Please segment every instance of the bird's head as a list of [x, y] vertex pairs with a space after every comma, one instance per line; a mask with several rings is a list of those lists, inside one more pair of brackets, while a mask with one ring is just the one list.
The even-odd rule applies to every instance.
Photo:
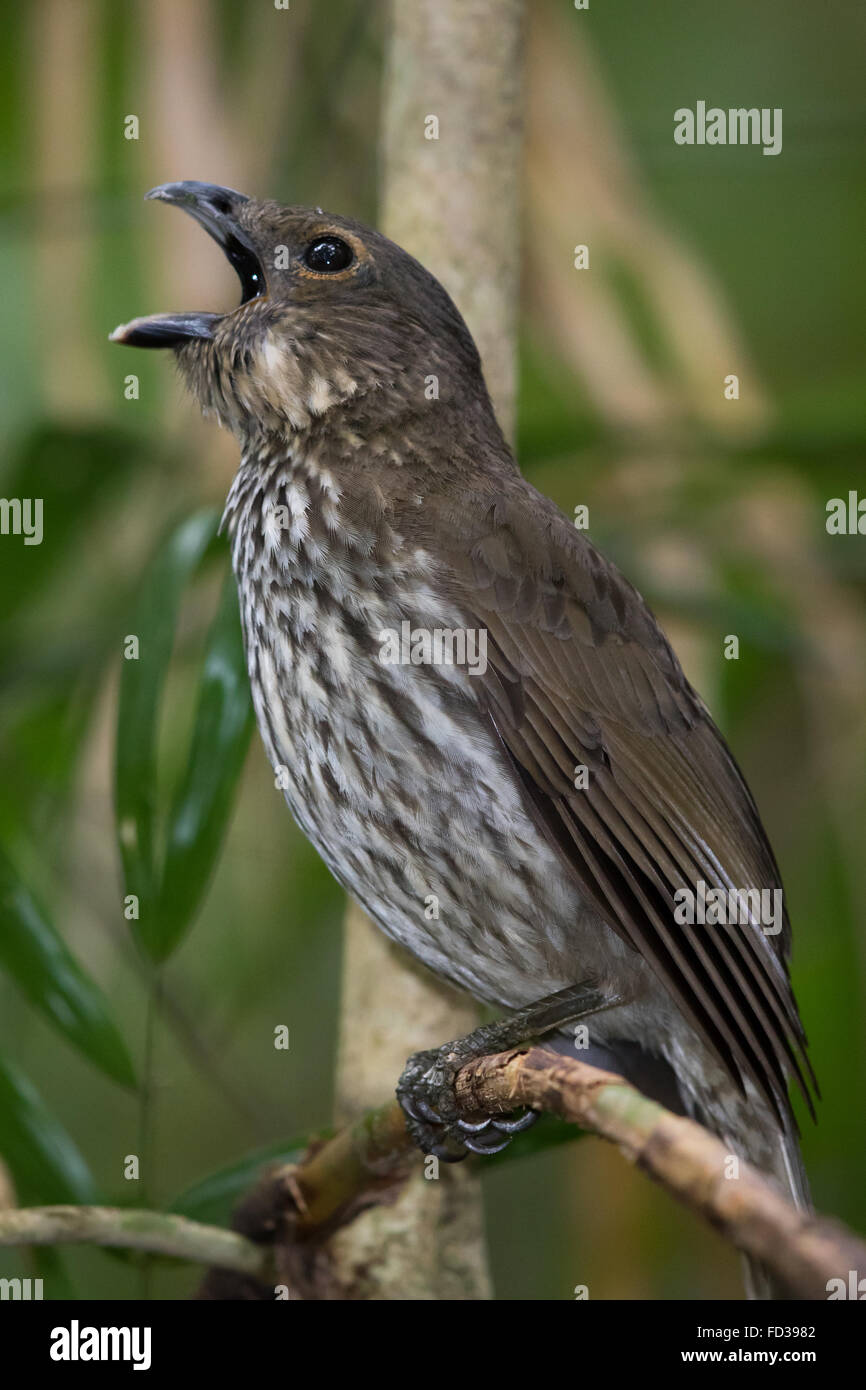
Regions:
[[158, 186], [145, 196], [182, 207], [217, 241], [236, 270], [243, 290], [241, 305], [227, 312], [165, 313], [138, 318], [115, 329], [111, 340], [133, 346], [173, 348], [184, 376], [200, 403], [242, 438], [261, 430], [291, 432], [308, 429], [323, 417], [352, 403], [352, 415], [369, 410], [372, 422], [450, 395], [456, 402], [484, 389], [475, 344], [453, 303], [438, 281], [407, 253], [379, 233], [356, 222], [314, 209], [258, 201], [228, 189], [196, 181]]

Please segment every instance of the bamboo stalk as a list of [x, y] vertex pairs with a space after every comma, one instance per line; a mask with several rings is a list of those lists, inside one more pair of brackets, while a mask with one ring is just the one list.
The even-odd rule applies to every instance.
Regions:
[[[513, 424], [518, 263], [522, 0], [441, 0], [435, 5], [393, 0], [383, 110], [382, 230], [420, 259], [447, 287], [473, 331], [502, 426], [509, 432]], [[465, 1169], [441, 1171], [434, 1182], [416, 1172], [391, 1207], [376, 1206], [335, 1237], [334, 1254], [348, 1298], [480, 1299], [491, 1296], [483, 1243], [481, 1194], [477, 1175]], [[387, 942], [359, 909], [350, 905], [346, 919], [337, 1110], [342, 1119], [393, 1094], [394, 1083], [410, 1053], [467, 1033], [478, 1020], [473, 1007], [416, 967]]]

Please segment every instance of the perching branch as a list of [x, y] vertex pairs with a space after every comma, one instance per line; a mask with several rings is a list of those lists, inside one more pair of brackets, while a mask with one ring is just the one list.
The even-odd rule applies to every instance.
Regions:
[[[538, 1048], [485, 1057], [463, 1067], [456, 1080], [457, 1101], [463, 1114], [506, 1113], [524, 1104], [553, 1114], [617, 1144], [626, 1156], [686, 1206], [705, 1219], [737, 1248], [763, 1261], [798, 1298], [826, 1299], [829, 1279], [848, 1280], [848, 1270], [866, 1268], [866, 1243], [834, 1221], [797, 1211], [756, 1169], [741, 1161], [734, 1165], [723, 1143], [693, 1121], [676, 1116], [645, 1097], [618, 1076]], [[412, 1160], [413, 1148], [395, 1101], [369, 1113], [313, 1152], [300, 1166], [269, 1172], [239, 1211], [239, 1225], [253, 1238], [264, 1238], [255, 1221], [267, 1212], [267, 1228], [292, 1255], [282, 1277], [307, 1280], [305, 1297], [340, 1297], [322, 1254], [329, 1234], [367, 1204], [390, 1199]]]
[[194, 1222], [180, 1216], [159, 1212], [110, 1207], [59, 1205], [0, 1211], [0, 1246], [90, 1244], [139, 1250], [217, 1266], [262, 1281], [271, 1277], [271, 1258], [268, 1250], [235, 1232]]
[[[524, 1104], [551, 1113], [619, 1145], [622, 1153], [739, 1249], [763, 1261], [799, 1298], [826, 1299], [830, 1279], [848, 1280], [848, 1271], [866, 1268], [866, 1243], [834, 1220], [798, 1212], [759, 1172], [740, 1161], [736, 1174], [724, 1144], [691, 1120], [674, 1115], [615, 1075], [537, 1047], [484, 1057], [465, 1066], [457, 1077], [456, 1094], [462, 1114], [506, 1113]], [[201, 1261], [243, 1278], [238, 1284], [212, 1269], [201, 1296], [273, 1298], [274, 1283], [287, 1284], [294, 1297], [329, 1299], [344, 1296], [329, 1246], [334, 1233], [367, 1206], [392, 1202], [419, 1159], [395, 1100], [371, 1112], [312, 1150], [300, 1165], [269, 1170], [237, 1210], [234, 1233], [159, 1213], [103, 1208], [59, 1207], [0, 1212], [0, 1245], [84, 1242], [141, 1249]]]
[[732, 1165], [732, 1156], [721, 1141], [693, 1121], [675, 1115], [644, 1096], [618, 1076], [593, 1068], [575, 1059], [559, 1058], [539, 1047], [522, 1054], [506, 1053], [484, 1058], [464, 1068], [457, 1078], [458, 1097], [464, 1110], [506, 1111], [520, 1104], [543, 1109], [617, 1144], [626, 1156], [686, 1206], [705, 1219], [738, 1249], [762, 1260], [797, 1298], [826, 1299], [830, 1279], [848, 1280], [848, 1272], [866, 1266], [866, 1243], [837, 1221], [797, 1210], [754, 1168], [742, 1161]]

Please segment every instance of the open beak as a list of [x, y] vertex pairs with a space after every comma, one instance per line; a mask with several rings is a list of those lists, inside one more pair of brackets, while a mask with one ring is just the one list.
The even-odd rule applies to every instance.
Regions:
[[[161, 185], [149, 191], [145, 196], [180, 207], [196, 220], [221, 247], [238, 274], [244, 303], [264, 293], [266, 286], [260, 259], [247, 234], [239, 225], [237, 214], [242, 205], [249, 201], [246, 196], [230, 189], [194, 181], [185, 181]], [[110, 341], [140, 347], [170, 347], [191, 339], [209, 339], [223, 315], [205, 312], [159, 314], [135, 319], [116, 328], [110, 335]]]

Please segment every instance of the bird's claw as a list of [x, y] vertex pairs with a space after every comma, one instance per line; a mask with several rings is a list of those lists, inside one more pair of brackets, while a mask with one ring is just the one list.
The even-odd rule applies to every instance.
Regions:
[[490, 1119], [486, 1118], [477, 1122], [472, 1122], [461, 1117], [457, 1119], [456, 1123], [460, 1131], [465, 1134], [478, 1134], [488, 1129], [491, 1123]]
[[528, 1109], [521, 1115], [514, 1117], [501, 1117], [490, 1120], [493, 1127], [510, 1136], [528, 1129], [538, 1120], [538, 1112]]
[[408, 1061], [397, 1087], [397, 1097], [406, 1117], [407, 1129], [422, 1152], [449, 1163], [461, 1161], [470, 1154], [491, 1155], [504, 1149], [515, 1134], [528, 1128], [537, 1118], [536, 1112], [529, 1110], [516, 1117], [490, 1116], [475, 1120], [465, 1119], [458, 1113], [453, 1083], [460, 1068], [473, 1058], [469, 1055], [462, 1055], [459, 1043], [450, 1043], [439, 1049], [414, 1054]]

